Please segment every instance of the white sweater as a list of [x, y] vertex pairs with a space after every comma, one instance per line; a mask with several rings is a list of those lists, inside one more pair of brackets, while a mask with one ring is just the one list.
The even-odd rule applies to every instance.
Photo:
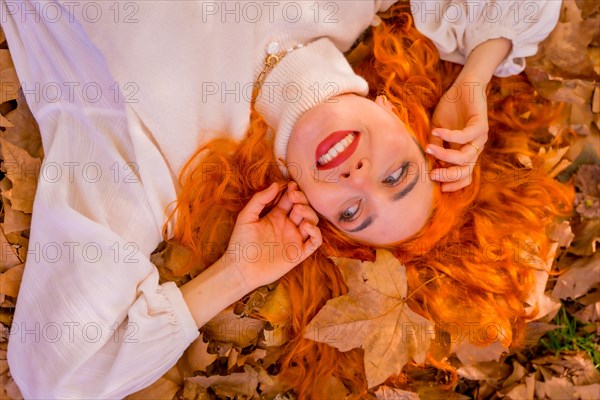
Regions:
[[[269, 41], [312, 44], [285, 56], [286, 66], [277, 67], [268, 79], [290, 80], [289, 71], [305, 72], [298, 66], [339, 65], [337, 80], [347, 90], [365, 91], [366, 86], [351, 72], [332, 45], [345, 52], [372, 21], [376, 12], [387, 9], [394, 1], [204, 2], [197, 1], [81, 2], [20, 2], [1, 0], [0, 18], [27, 100], [40, 128], [45, 154], [35, 198], [29, 250], [8, 347], [8, 359], [11, 373], [26, 398], [120, 398], [147, 386], [167, 371], [198, 334], [198, 328], [175, 283], [158, 284], [158, 272], [148, 257], [160, 241], [166, 206], [177, 197], [177, 177], [184, 163], [200, 144], [219, 134], [242, 139], [248, 126], [251, 86], [261, 70]], [[524, 57], [536, 54], [537, 44], [552, 30], [558, 18], [561, 2], [473, 1], [455, 0], [438, 2], [411, 1], [416, 27], [434, 41], [442, 58], [463, 64], [470, 51], [484, 40], [502, 36], [513, 40], [513, 50], [495, 74], [504, 77], [524, 70]], [[279, 123], [290, 125], [301, 111], [274, 102], [261, 105], [276, 130]], [[277, 135], [278, 152], [284, 152], [287, 140]]]

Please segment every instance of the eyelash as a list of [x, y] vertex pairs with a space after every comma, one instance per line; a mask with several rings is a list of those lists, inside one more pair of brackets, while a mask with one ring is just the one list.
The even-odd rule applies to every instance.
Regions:
[[[361, 202], [360, 200], [359, 202], [346, 210], [339, 215], [339, 222], [350, 222], [354, 220], [356, 215], [358, 212]], [[397, 185], [399, 181], [403, 179], [407, 172], [409, 163], [405, 162], [398, 170], [394, 171], [394, 173], [400, 171], [400, 175], [392, 182], [386, 184], [392, 187]], [[356, 207], [356, 211], [348, 217], [344, 216], [352, 207]], [[393, 174], [386, 177], [386, 179], [392, 176]]]
[[[358, 203], [347, 209], [344, 212], [340, 213], [339, 220], [339, 222], [349, 222], [354, 220], [359, 208], [361, 200]], [[347, 217], [345, 215], [351, 207], [355, 207], [357, 208], [356, 210], [351, 216]]]
[[[392, 187], [397, 185], [399, 181], [403, 179], [408, 171], [408, 167], [409, 163], [407, 162], [406, 162], [401, 165], [403, 166], [397, 170], [393, 172], [395, 173], [399, 171], [400, 171], [400, 175], [394, 181], [390, 183], [385, 183]], [[390, 175], [386, 178], [386, 179], [392, 176], [394, 174]]]

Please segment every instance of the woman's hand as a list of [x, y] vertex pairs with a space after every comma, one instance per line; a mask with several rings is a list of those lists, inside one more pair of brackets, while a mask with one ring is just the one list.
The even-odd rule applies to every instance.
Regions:
[[247, 286], [247, 292], [277, 280], [313, 253], [323, 243], [320, 229], [316, 226], [319, 220], [314, 210], [309, 206], [306, 196], [299, 190], [295, 182], [290, 182], [286, 192], [271, 211], [261, 218], [259, 217], [265, 206], [275, 198], [278, 192], [278, 187], [275, 183], [265, 190], [255, 194], [250, 201], [239, 214], [229, 244], [228, 249], [224, 256], [227, 262], [236, 266], [243, 280]]
[[278, 279], [314, 252], [322, 242], [321, 232], [316, 226], [319, 218], [309, 205], [305, 195], [297, 189], [296, 183], [290, 182], [286, 192], [271, 211], [261, 218], [259, 217], [265, 206], [278, 195], [278, 186], [274, 184], [262, 192], [256, 193], [239, 214], [226, 253], [211, 266], [179, 288], [199, 328], [225, 308], [256, 288], [270, 283]]
[[[509, 55], [512, 48], [512, 41], [504, 37], [500, 37], [484, 41], [475, 47], [469, 55], [464, 66], [452, 87], [445, 94], [435, 110], [432, 118], [433, 132], [434, 137], [425, 150], [440, 160], [457, 165], [446, 168], [434, 169], [430, 174], [431, 179], [443, 182], [441, 187], [442, 191], [454, 191], [468, 186], [471, 182], [472, 172], [478, 157], [488, 138], [488, 129], [486, 86], [498, 66]], [[449, 149], [443, 148], [443, 140], [451, 144]]]
[[[432, 119], [433, 130], [432, 135], [434, 136], [426, 151], [441, 160], [455, 165], [445, 168], [433, 169], [430, 174], [431, 179], [442, 182], [441, 191], [455, 191], [468, 186], [471, 182], [472, 174], [476, 161], [488, 138], [487, 100], [485, 93], [485, 83], [477, 79], [459, 76], [456, 82], [444, 95], [435, 110]], [[443, 148], [443, 141], [450, 142], [450, 148]]]

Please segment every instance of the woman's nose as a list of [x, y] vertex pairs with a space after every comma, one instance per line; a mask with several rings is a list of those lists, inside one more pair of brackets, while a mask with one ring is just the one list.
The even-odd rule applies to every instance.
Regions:
[[355, 183], [360, 183], [364, 181], [367, 174], [368, 174], [369, 164], [368, 160], [366, 158], [362, 158], [357, 160], [351, 164], [349, 170], [341, 174], [341, 177], [346, 179]]

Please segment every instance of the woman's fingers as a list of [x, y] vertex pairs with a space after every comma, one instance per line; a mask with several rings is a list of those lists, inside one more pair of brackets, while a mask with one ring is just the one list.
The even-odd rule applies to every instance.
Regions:
[[290, 199], [294, 204], [298, 203], [302, 204], [309, 205], [309, 202], [305, 194], [300, 190], [299, 191], [298, 184], [294, 181], [290, 181], [288, 184], [288, 191], [290, 195]]
[[238, 215], [237, 222], [240, 223], [252, 223], [258, 221], [260, 213], [262, 212], [265, 206], [275, 198], [278, 192], [278, 186], [275, 182], [266, 189], [255, 194]]
[[298, 190], [298, 186], [296, 182], [290, 181], [287, 188], [286, 192], [281, 198], [278, 203], [276, 207], [278, 209], [287, 215], [289, 214], [294, 204], [298, 203], [307, 205], [309, 204], [308, 200], [306, 196], [302, 191]]
[[299, 226], [303, 221], [307, 221], [314, 225], [318, 225], [319, 219], [316, 213], [310, 206], [302, 204], [295, 204], [292, 208], [291, 213], [290, 211], [289, 217], [295, 225]]
[[471, 184], [471, 180], [470, 177], [468, 178], [462, 179], [454, 182], [444, 183], [441, 186], [441, 190], [444, 192], [450, 192], [459, 190]]
[[466, 165], [476, 161], [486, 142], [480, 138], [467, 143], [458, 150], [443, 147], [431, 144], [427, 144], [426, 152], [432, 155], [438, 159], [452, 164], [461, 165]]
[[464, 145], [459, 150], [453, 149], [447, 149], [437, 143], [432, 142], [427, 147], [426, 152], [441, 160], [458, 165], [462, 165], [476, 160], [488, 139], [488, 131], [489, 129], [486, 118], [481, 118], [476, 116], [471, 118], [465, 127], [461, 130], [454, 130], [442, 128], [435, 128], [432, 133], [433, 136], [449, 143], [455, 143]]
[[291, 198], [294, 203], [298, 203], [302, 204], [309, 205], [309, 202], [306, 196], [303, 191], [297, 190], [293, 190], [291, 193]]
[[433, 130], [432, 135], [429, 139], [429, 143], [439, 146], [443, 146], [443, 139], [438, 135], [435, 133], [437, 132], [439, 128], [437, 128]]
[[432, 133], [433, 136], [441, 139], [447, 142], [463, 144], [479, 139], [478, 142], [481, 142], [481, 138], [485, 137], [485, 141], [487, 141], [488, 128], [487, 124], [473, 124], [467, 126], [462, 130], [454, 130], [442, 128], [435, 128]]
[[318, 224], [319, 219], [315, 211], [309, 205], [307, 197], [302, 191], [298, 190], [298, 186], [296, 182], [292, 181], [288, 183], [288, 188], [286, 193], [280, 202], [281, 206], [277, 206], [283, 211], [287, 211], [286, 213], [292, 222], [298, 227], [302, 221], [307, 221], [314, 225]]
[[440, 138], [444, 141], [449, 142], [463, 144], [475, 139], [479, 135], [476, 135], [473, 137], [467, 135], [461, 130], [454, 130], [442, 128], [435, 128], [432, 133], [433, 136]]
[[306, 221], [304, 221], [300, 224], [299, 229], [305, 240], [302, 246], [302, 251], [305, 258], [311, 255], [322, 243], [322, 235], [320, 229], [316, 226], [311, 224]]
[[[459, 150], [449, 149], [444, 148], [436, 145], [429, 144], [426, 149], [427, 153], [432, 155], [438, 159], [453, 164], [460, 165], [464, 165], [475, 160], [477, 155], [474, 150], [473, 146], [467, 145]], [[465, 148], [466, 146], [471, 147], [473, 151]]]
[[448, 168], [442, 168], [431, 170], [430, 175], [431, 179], [437, 181], [442, 182], [441, 189], [444, 192], [452, 192], [463, 188], [471, 184], [472, 180], [472, 174], [475, 163], [463, 166], [452, 166]]
[[275, 210], [277, 210], [286, 215], [290, 212], [294, 204], [289, 187], [281, 197], [275, 207]]
[[472, 163], [467, 165], [461, 166], [453, 166], [446, 168], [438, 168], [430, 171], [430, 178], [433, 180], [443, 182], [456, 182], [465, 179], [469, 181], [476, 163]]

